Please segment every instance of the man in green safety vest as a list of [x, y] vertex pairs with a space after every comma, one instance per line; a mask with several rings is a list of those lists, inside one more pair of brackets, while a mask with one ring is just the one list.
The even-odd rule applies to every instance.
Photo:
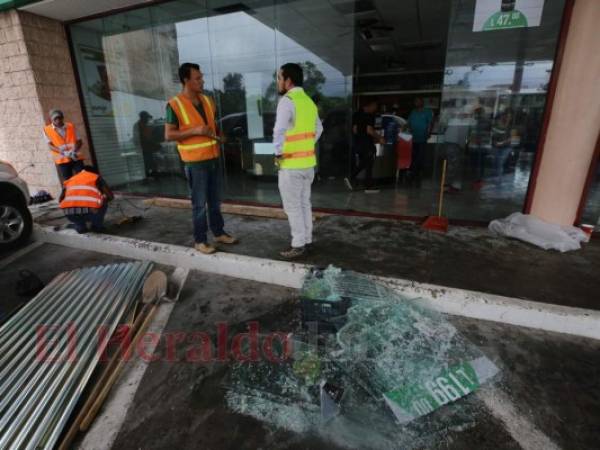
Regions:
[[278, 92], [282, 97], [278, 104], [273, 136], [276, 160], [279, 167], [278, 183], [284, 209], [290, 224], [292, 238], [291, 247], [279, 254], [286, 259], [292, 259], [302, 256], [312, 244], [311, 185], [314, 179], [316, 162], [315, 146], [323, 130], [322, 124], [318, 116], [317, 106], [303, 89], [303, 71], [300, 65], [292, 63], [282, 65], [277, 75]]

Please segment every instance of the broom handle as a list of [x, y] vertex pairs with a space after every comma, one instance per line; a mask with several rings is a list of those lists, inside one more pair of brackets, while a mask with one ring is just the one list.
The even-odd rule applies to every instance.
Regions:
[[439, 197], [439, 203], [438, 216], [440, 217], [442, 214], [443, 199], [445, 180], [446, 170], [447, 160], [445, 159], [444, 158], [442, 172], [441, 185]]

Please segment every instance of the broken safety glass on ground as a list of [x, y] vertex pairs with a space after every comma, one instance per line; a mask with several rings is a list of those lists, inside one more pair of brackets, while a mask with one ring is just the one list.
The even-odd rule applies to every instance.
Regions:
[[[433, 439], [449, 430], [472, 425], [476, 414], [474, 403], [463, 399], [497, 374], [498, 368], [477, 348], [460, 335], [452, 324], [440, 314], [422, 306], [417, 299], [409, 299], [363, 275], [330, 267], [324, 270], [314, 270], [306, 278], [301, 292], [303, 320], [306, 329], [295, 332], [286, 346], [280, 342], [271, 349], [278, 358], [248, 362], [236, 362], [227, 381], [227, 403], [233, 411], [249, 415], [278, 427], [300, 433], [315, 432], [343, 446], [379, 448], [413, 448], [423, 445], [423, 439]], [[444, 405], [451, 405], [437, 412]]]

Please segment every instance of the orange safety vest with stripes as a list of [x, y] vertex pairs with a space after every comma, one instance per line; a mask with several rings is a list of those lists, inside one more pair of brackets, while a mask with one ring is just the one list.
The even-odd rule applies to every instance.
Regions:
[[294, 126], [286, 131], [282, 152], [282, 160], [279, 164], [280, 168], [285, 169], [307, 169], [316, 166], [315, 143], [316, 145], [316, 123], [318, 116], [318, 110], [311, 98], [307, 95], [303, 89], [299, 88], [288, 92], [286, 96], [293, 102], [295, 110], [295, 121]]
[[[202, 94], [198, 95], [204, 109], [208, 124], [207, 124], [192, 102], [184, 94], [179, 94], [169, 100], [169, 104], [177, 116], [179, 123], [179, 130], [184, 131], [191, 128], [199, 126], [208, 126], [216, 136], [215, 114], [213, 104], [210, 98]], [[207, 136], [194, 136], [178, 141], [177, 147], [182, 161], [187, 162], [196, 162], [218, 158], [219, 156], [219, 146], [217, 140]]]
[[[59, 134], [55, 129], [52, 124], [45, 126], [44, 131], [53, 146], [65, 151], [73, 151], [76, 146], [77, 138], [74, 125], [70, 122], [66, 122], [65, 125], [66, 132], [64, 137]], [[56, 165], [72, 162], [71, 158], [63, 156], [59, 151], [52, 149], [51, 151]], [[83, 155], [77, 153], [77, 160], [84, 160]]]
[[94, 173], [83, 170], [67, 180], [64, 184], [65, 194], [63, 199], [59, 205], [61, 209], [72, 208], [91, 208], [98, 209], [102, 207], [104, 203], [104, 196], [97, 186], [99, 175]]

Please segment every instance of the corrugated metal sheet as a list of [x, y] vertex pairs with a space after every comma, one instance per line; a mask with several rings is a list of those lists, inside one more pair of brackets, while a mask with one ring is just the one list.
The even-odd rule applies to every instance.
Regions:
[[[0, 328], [0, 448], [11, 450], [53, 448], [93, 372], [106, 343], [102, 336], [111, 336], [117, 325], [136, 300], [145, 280], [152, 268], [151, 262], [132, 262], [79, 269], [58, 275], [49, 285]], [[105, 330], [105, 334], [100, 333], [101, 328]]]

